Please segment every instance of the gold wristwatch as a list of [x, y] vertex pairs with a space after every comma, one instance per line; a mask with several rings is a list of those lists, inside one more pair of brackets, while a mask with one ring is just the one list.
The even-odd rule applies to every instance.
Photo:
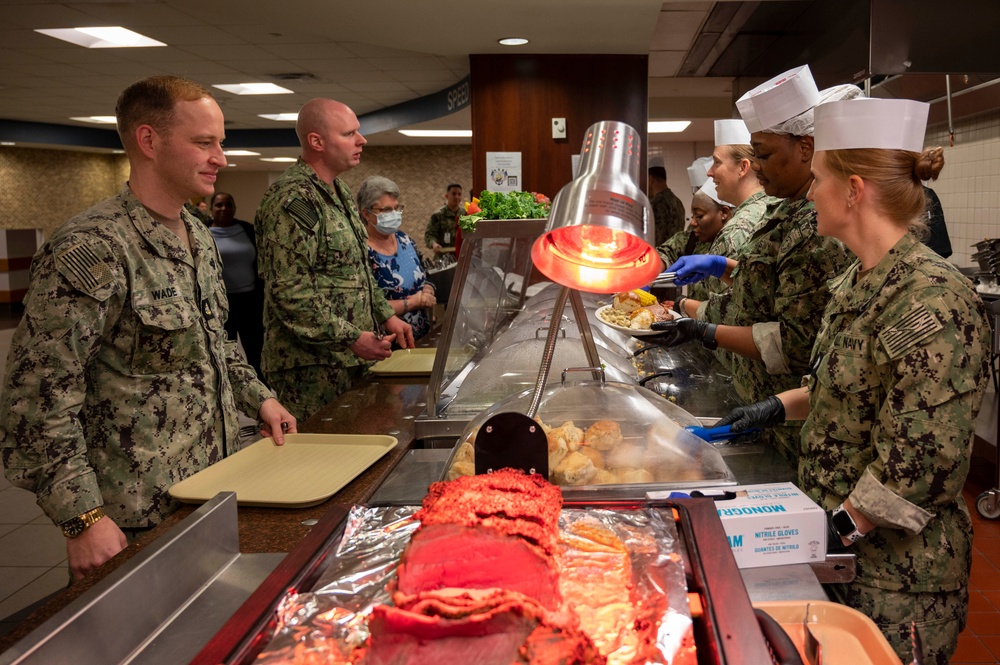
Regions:
[[67, 538], [74, 538], [80, 535], [87, 529], [105, 516], [103, 509], [98, 507], [84, 513], [65, 522], [60, 525], [63, 533]]

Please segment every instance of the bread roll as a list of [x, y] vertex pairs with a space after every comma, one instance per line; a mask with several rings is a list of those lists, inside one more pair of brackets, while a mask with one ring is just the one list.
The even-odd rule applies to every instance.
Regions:
[[470, 476], [475, 475], [475, 467], [473, 462], [469, 461], [455, 462], [449, 469], [446, 475], [446, 480], [453, 480], [461, 476]]
[[605, 468], [605, 461], [604, 454], [593, 447], [585, 444], [580, 446], [578, 452], [589, 458], [597, 469]]
[[626, 484], [650, 483], [654, 481], [653, 475], [647, 469], [629, 468], [617, 470], [615, 474], [619, 483]]
[[553, 430], [547, 434], [548, 452], [548, 465], [551, 473], [569, 452], [568, 445], [563, 437], [559, 435]]
[[456, 462], [466, 462], [464, 461], [473, 462], [474, 460], [474, 444], [467, 441], [460, 444], [454, 456], [453, 461]]
[[637, 468], [642, 468], [646, 452], [644, 448], [638, 445], [631, 443], [622, 442], [607, 452], [605, 457], [608, 467], [616, 469]]
[[603, 468], [599, 468], [589, 484], [600, 485], [617, 484], [618, 480], [616, 474], [609, 470]]
[[641, 307], [641, 300], [639, 295], [631, 291], [627, 291], [615, 294], [613, 302], [613, 308], [625, 312], [633, 312]]
[[579, 452], [571, 452], [564, 457], [554, 471], [554, 479], [557, 484], [566, 485], [581, 485], [588, 484], [598, 472], [591, 460]]
[[610, 420], [598, 420], [588, 428], [583, 438], [587, 444], [600, 451], [607, 451], [622, 442], [623, 438], [620, 426], [617, 422]]
[[553, 429], [546, 436], [561, 438], [564, 440], [569, 451], [574, 451], [578, 449], [584, 438], [584, 431], [574, 425], [573, 421], [567, 421], [559, 427]]
[[631, 313], [629, 327], [634, 330], [650, 330], [651, 326], [654, 321], [654, 316], [648, 309], [642, 308]]

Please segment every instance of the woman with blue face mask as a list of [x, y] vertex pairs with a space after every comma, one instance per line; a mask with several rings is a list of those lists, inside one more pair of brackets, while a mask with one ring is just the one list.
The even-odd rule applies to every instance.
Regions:
[[433, 284], [426, 282], [422, 259], [412, 238], [400, 229], [404, 205], [399, 202], [400, 195], [398, 187], [393, 181], [381, 176], [371, 176], [363, 182], [357, 193], [358, 208], [368, 231], [369, 260], [378, 285], [382, 288], [395, 313], [412, 326], [415, 340], [429, 333], [431, 320], [429, 312], [436, 304]]

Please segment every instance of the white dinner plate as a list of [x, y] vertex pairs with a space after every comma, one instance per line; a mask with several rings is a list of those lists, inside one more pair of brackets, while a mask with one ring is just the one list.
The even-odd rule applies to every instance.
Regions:
[[[601, 317], [601, 313], [606, 310], [614, 308], [612, 305], [606, 305], [596, 309], [597, 320], [603, 324], [611, 328], [630, 335], [638, 337], [653, 335], [662, 333], [662, 331], [650, 330], [634, 329], [614, 324], [607, 321]], [[680, 318], [680, 315], [672, 309], [666, 309], [675, 319]]]

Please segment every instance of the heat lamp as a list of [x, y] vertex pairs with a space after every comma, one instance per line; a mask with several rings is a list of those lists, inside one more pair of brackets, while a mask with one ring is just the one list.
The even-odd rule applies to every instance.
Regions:
[[548, 378], [563, 311], [572, 289], [593, 293], [610, 294], [650, 284], [663, 271], [663, 264], [654, 247], [654, 224], [651, 204], [638, 185], [640, 138], [634, 128], [622, 122], [602, 121], [589, 127], [582, 144], [579, 175], [559, 191], [552, 203], [545, 231], [532, 245], [531, 260], [541, 273], [562, 287], [556, 299], [532, 400], [526, 414], [500, 412], [483, 424], [476, 442], [476, 473], [503, 466], [512, 466], [548, 476], [547, 437], [534, 419]]

